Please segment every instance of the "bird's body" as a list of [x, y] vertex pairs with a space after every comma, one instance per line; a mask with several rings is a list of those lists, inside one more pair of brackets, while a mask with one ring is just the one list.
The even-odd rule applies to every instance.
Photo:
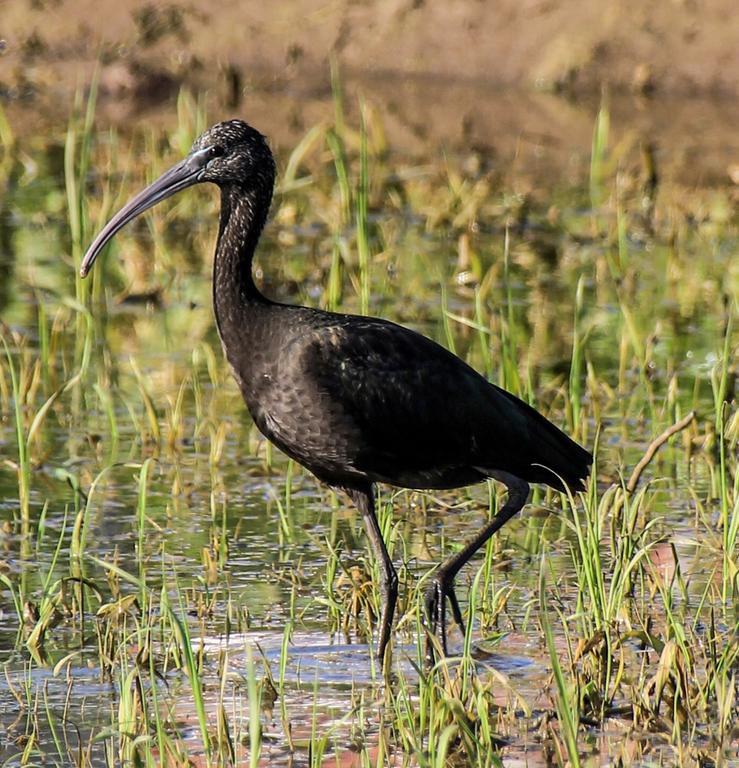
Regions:
[[[268, 439], [327, 484], [343, 487], [380, 482], [413, 489], [449, 489], [484, 481], [495, 468], [534, 482], [547, 482], [559, 488], [557, 476], [574, 481], [567, 461], [572, 459], [559, 440], [561, 433], [529, 406], [488, 381], [460, 359], [421, 334], [382, 319], [325, 312], [302, 307], [266, 303], [253, 311], [263, 319], [257, 323], [246, 322], [232, 334], [222, 329], [225, 351], [255, 424]], [[251, 358], [245, 366], [243, 355]]]
[[450, 599], [455, 619], [461, 626], [461, 616], [452, 585], [456, 573], [484, 542], [525, 504], [529, 482], [542, 482], [556, 488], [580, 489], [593, 457], [532, 408], [489, 382], [456, 356], [423, 335], [385, 320], [275, 303], [262, 295], [252, 279], [252, 258], [269, 209], [275, 174], [273, 158], [262, 135], [243, 122], [231, 121], [214, 126], [197, 140], [190, 155], [128, 203], [100, 233], [83, 260], [82, 275], [86, 274], [100, 250], [122, 226], [151, 205], [194, 183], [210, 181], [220, 186], [222, 202], [213, 280], [213, 300], [218, 330], [225, 353], [255, 424], [268, 439], [326, 484], [346, 490], [362, 512], [370, 540], [380, 562], [384, 603], [379, 644], [381, 657], [387, 645], [397, 594], [397, 578], [375, 518], [373, 487], [378, 482], [414, 489], [448, 489], [476, 483], [491, 477], [506, 483], [510, 498], [493, 520], [483, 526], [471, 542], [439, 567], [427, 594], [427, 611], [444, 644], [445, 600]]

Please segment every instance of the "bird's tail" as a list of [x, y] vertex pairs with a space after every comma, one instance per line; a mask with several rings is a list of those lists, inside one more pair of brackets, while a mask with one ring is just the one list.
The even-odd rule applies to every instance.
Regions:
[[590, 473], [593, 457], [591, 453], [582, 447], [530, 406], [504, 390], [499, 390], [524, 408], [527, 418], [529, 442], [525, 449], [526, 465], [520, 477], [528, 482], [542, 483], [559, 490], [569, 489], [573, 492], [584, 489], [586, 480]]

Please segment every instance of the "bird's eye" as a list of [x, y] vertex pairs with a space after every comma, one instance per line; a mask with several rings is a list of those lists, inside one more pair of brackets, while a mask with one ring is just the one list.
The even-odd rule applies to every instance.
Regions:
[[225, 150], [223, 146], [216, 144], [209, 147], [209, 159], [223, 156], [225, 154]]

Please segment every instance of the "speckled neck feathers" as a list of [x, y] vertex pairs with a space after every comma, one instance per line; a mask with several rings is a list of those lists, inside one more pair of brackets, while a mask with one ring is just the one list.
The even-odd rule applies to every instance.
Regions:
[[272, 303], [261, 294], [254, 282], [252, 271], [253, 256], [269, 210], [274, 180], [274, 172], [268, 169], [248, 186], [230, 185], [221, 187], [221, 204], [220, 225], [213, 274], [213, 300], [218, 330], [228, 357], [229, 345], [241, 342], [250, 323], [250, 319], [260, 308], [269, 307]]

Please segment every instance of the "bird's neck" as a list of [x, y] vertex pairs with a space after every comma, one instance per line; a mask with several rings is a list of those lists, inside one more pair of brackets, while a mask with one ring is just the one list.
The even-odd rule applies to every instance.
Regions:
[[213, 300], [218, 330], [227, 352], [229, 345], [239, 343], [252, 315], [271, 304], [260, 292], [254, 282], [252, 271], [252, 262], [258, 240], [265, 223], [271, 200], [271, 184], [268, 189], [243, 189], [235, 186], [222, 188], [220, 224], [213, 274]]

